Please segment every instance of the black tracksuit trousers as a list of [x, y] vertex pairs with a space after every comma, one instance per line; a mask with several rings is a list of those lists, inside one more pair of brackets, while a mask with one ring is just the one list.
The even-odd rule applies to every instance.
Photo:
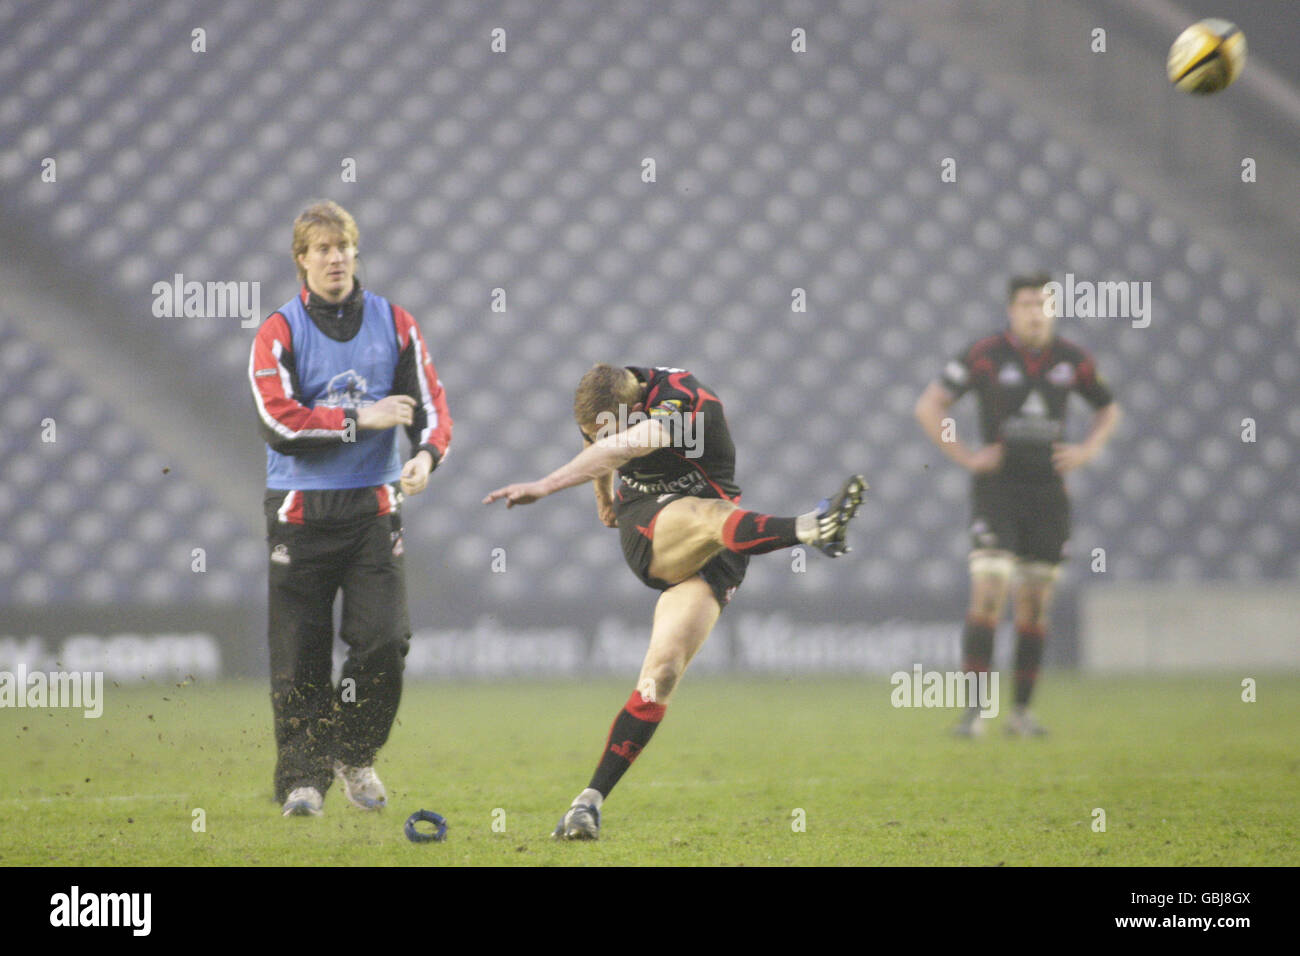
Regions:
[[[273, 511], [267, 515], [269, 551], [269, 643], [275, 735], [278, 755], [274, 778], [276, 801], [283, 802], [296, 787], [314, 786], [324, 795], [332, 781], [334, 759], [350, 766], [369, 766], [388, 737], [401, 697], [403, 668], [410, 637], [401, 542], [401, 516], [392, 514], [333, 524], [295, 524], [280, 522]], [[341, 639], [349, 648], [339, 687], [332, 684], [333, 606], [337, 592], [343, 591]]]

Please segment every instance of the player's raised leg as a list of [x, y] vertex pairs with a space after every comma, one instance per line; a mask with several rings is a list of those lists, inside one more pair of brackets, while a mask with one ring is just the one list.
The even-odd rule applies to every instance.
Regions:
[[[994, 635], [1008, 596], [1015, 560], [1011, 552], [998, 549], [975, 549], [970, 556], [970, 601], [963, 630], [961, 645], [964, 671], [978, 674], [989, 671], [993, 655]], [[954, 731], [957, 736], [978, 736], [984, 729], [978, 705], [968, 707]]]
[[1033, 718], [1028, 709], [1040, 667], [1048, 628], [1049, 612], [1059, 566], [1050, 562], [1030, 561], [1018, 565], [1014, 598], [1016, 637], [1014, 672], [1014, 706], [1006, 727], [1009, 734], [1027, 736], [1043, 736], [1047, 731]]
[[601, 758], [588, 786], [576, 797], [555, 831], [555, 837], [563, 839], [597, 839], [600, 827], [600, 808], [605, 798], [648, 744], [663, 718], [668, 702], [690, 662], [706, 640], [722, 609], [709, 584], [700, 576], [693, 576], [663, 592], [656, 605], [651, 638], [636, 687], [612, 724]]
[[782, 517], [745, 510], [726, 500], [685, 497], [669, 503], [656, 514], [650, 532], [653, 542], [653, 557], [649, 569], [651, 576], [673, 585], [696, 574], [719, 552], [725, 550], [744, 555], [761, 554], [802, 544], [814, 547], [833, 557], [847, 552], [846, 529], [861, 503], [867, 487], [862, 475], [854, 475], [846, 480], [837, 494], [821, 502], [817, 509], [799, 516]]

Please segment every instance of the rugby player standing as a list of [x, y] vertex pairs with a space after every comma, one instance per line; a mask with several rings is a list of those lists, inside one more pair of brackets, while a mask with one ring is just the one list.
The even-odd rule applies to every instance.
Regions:
[[618, 528], [626, 561], [642, 582], [663, 592], [656, 605], [649, 647], [635, 689], [614, 721], [594, 775], [563, 816], [553, 835], [560, 839], [598, 839], [603, 801], [651, 739], [685, 670], [744, 577], [749, 556], [805, 544], [834, 558], [848, 551], [845, 532], [867, 487], [861, 476], [848, 477], [838, 493], [815, 510], [796, 517], [777, 517], [742, 509], [734, 472], [735, 450], [719, 398], [686, 370], [675, 368], [616, 367], [598, 363], [583, 376], [575, 396], [574, 415], [587, 447], [568, 463], [539, 481], [509, 485], [489, 493], [483, 504], [505, 498], [509, 507], [531, 503], [556, 491], [590, 481], [594, 486], [598, 513], [605, 526]]
[[[962, 639], [963, 668], [969, 673], [989, 670], [996, 628], [1015, 577], [1014, 614], [1017, 639], [1014, 662], [1014, 706], [1008, 718], [1007, 733], [1038, 736], [1047, 732], [1028, 711], [1048, 629], [1050, 602], [1070, 532], [1070, 508], [1063, 476], [1093, 459], [1105, 445], [1119, 420], [1121, 410], [1084, 349], [1054, 334], [1055, 312], [1044, 287], [1052, 280], [1045, 274], [1012, 278], [1008, 294], [1009, 327], [1001, 333], [980, 339], [948, 363], [938, 381], [931, 383], [916, 402], [915, 414], [926, 435], [951, 459], [972, 473], [970, 601]], [[983, 446], [975, 451], [957, 439], [946, 417], [952, 403], [972, 389], [977, 394]], [[1064, 443], [1066, 403], [1072, 390], [1079, 393], [1095, 410], [1090, 432], [1081, 444]], [[954, 732], [961, 736], [976, 736], [984, 730], [977, 707], [969, 707]]]

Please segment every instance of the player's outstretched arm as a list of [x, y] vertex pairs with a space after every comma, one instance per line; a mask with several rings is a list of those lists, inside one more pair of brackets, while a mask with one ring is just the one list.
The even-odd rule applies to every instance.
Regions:
[[486, 505], [503, 498], [507, 500], [507, 507], [532, 503], [541, 498], [560, 490], [607, 476], [627, 462], [668, 444], [668, 435], [661, 423], [653, 419], [647, 419], [618, 434], [607, 436], [589, 445], [566, 464], [541, 480], [509, 485], [489, 493], [482, 501]]

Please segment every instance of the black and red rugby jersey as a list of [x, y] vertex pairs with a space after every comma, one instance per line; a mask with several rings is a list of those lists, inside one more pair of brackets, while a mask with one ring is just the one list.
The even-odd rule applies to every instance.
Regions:
[[955, 399], [972, 389], [978, 397], [981, 436], [984, 443], [1004, 442], [1005, 454], [1000, 475], [1008, 479], [1041, 480], [1059, 477], [1052, 466], [1052, 443], [1064, 441], [1066, 412], [1069, 394], [1076, 391], [1096, 410], [1113, 402], [1113, 394], [1097, 373], [1093, 359], [1083, 348], [1057, 336], [1038, 353], [1020, 346], [1007, 331], [980, 339], [955, 357], [945, 366], [939, 382]]
[[662, 494], [676, 493], [738, 501], [742, 493], [735, 481], [735, 450], [720, 398], [685, 369], [666, 367], [627, 367], [645, 387], [643, 403], [646, 415], [660, 421], [669, 439], [665, 446], [630, 461], [619, 470], [625, 493]]

